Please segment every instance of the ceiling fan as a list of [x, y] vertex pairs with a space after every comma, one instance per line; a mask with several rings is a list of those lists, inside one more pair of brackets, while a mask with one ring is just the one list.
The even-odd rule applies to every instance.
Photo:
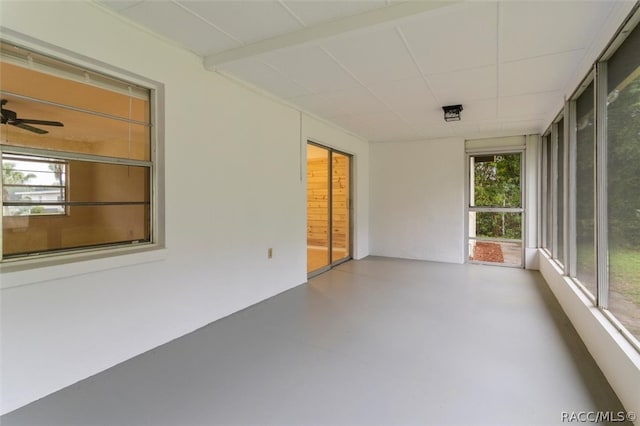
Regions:
[[22, 118], [18, 118], [17, 113], [11, 110], [5, 109], [4, 105], [8, 103], [8, 99], [0, 99], [0, 123], [12, 125], [38, 134], [47, 134], [48, 131], [29, 125], [34, 124], [38, 125], [64, 127], [63, 123], [56, 121], [51, 121]]

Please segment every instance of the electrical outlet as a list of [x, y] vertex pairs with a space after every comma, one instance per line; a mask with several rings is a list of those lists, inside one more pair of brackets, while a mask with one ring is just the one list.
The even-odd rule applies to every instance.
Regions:
[[271, 259], [273, 256], [273, 250], [272, 248], [268, 248], [268, 259]]

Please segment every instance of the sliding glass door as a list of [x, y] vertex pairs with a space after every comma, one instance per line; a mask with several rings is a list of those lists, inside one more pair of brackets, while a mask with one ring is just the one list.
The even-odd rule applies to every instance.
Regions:
[[471, 155], [469, 165], [469, 233], [468, 237], [469, 251], [468, 259], [472, 262], [504, 265], [521, 267], [523, 263], [523, 217], [521, 176], [522, 164], [522, 153]]
[[349, 155], [312, 143], [307, 143], [307, 273], [321, 272], [335, 265], [351, 258], [351, 216], [350, 211], [351, 159]]

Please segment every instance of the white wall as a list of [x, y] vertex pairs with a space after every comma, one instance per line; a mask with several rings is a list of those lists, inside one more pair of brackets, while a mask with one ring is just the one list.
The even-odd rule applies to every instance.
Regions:
[[442, 139], [425, 141], [409, 142], [376, 143], [371, 145], [371, 221], [370, 244], [371, 254], [376, 255], [457, 263], [464, 263], [464, 229], [465, 147], [463, 139]]
[[[85, 2], [2, 2], [2, 27], [166, 84], [166, 253], [151, 262], [95, 271], [80, 268], [81, 275], [67, 276], [62, 268], [50, 268], [52, 279], [2, 289], [2, 414], [234, 312], [306, 281], [305, 187], [302, 145], [308, 137], [356, 155], [356, 258], [368, 255], [368, 143], [306, 115], [302, 120], [298, 111], [216, 74], [204, 70], [200, 58], [119, 19], [106, 10]], [[3, 280], [21, 283], [21, 274], [39, 275], [35, 271], [3, 273]], [[273, 247], [273, 259], [267, 260], [267, 247]]]
[[[569, 278], [563, 276], [559, 267], [540, 249], [539, 260], [541, 273], [592, 356], [600, 368], [625, 408], [627, 412], [640, 413], [640, 355], [624, 338], [620, 333], [586, 297]], [[635, 425], [640, 425], [640, 419], [636, 419]]]

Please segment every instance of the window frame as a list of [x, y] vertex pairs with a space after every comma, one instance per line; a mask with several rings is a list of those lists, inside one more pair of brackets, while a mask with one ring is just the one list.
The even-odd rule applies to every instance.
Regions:
[[[542, 187], [543, 208], [552, 212], [551, 218], [543, 213], [543, 235], [550, 231], [552, 238], [551, 242], [543, 237], [541, 247], [568, 282], [572, 283], [586, 298], [584, 303], [597, 309], [632, 347], [640, 354], [640, 338], [633, 335], [608, 307], [610, 286], [609, 268], [608, 167], [608, 133], [607, 129], [608, 81], [607, 77], [609, 61], [624, 43], [628, 35], [640, 27], [640, 3], [633, 10], [607, 46], [594, 62], [580, 83], [568, 98], [561, 113], [553, 120], [549, 130], [543, 134], [543, 140], [551, 131], [551, 137], [548, 149], [552, 149], [552, 161], [550, 173], [553, 182], [551, 188], [553, 193], [549, 199], [547, 186]], [[577, 173], [577, 132], [576, 101], [592, 82], [594, 101], [594, 189], [594, 230], [596, 294], [592, 294], [577, 277], [577, 238], [576, 222], [577, 202], [576, 195]], [[557, 197], [558, 183], [558, 161], [557, 142], [558, 122], [563, 116], [568, 119], [564, 121], [565, 150], [563, 171], [566, 191], [562, 200]], [[558, 262], [557, 227], [557, 220], [564, 220], [565, 225], [564, 264]], [[542, 173], [541, 184], [546, 183], [545, 174], [549, 166], [543, 146], [541, 163]], [[564, 203], [564, 217], [559, 219], [557, 204], [560, 200]], [[551, 245], [551, 250], [543, 245]]]
[[[0, 270], [3, 276], [1, 288], [5, 288], [125, 266], [161, 260], [166, 258], [165, 234], [164, 135], [164, 110], [165, 88], [163, 83], [101, 61], [54, 46], [7, 28], [2, 35], [1, 41], [55, 60], [124, 82], [146, 88], [149, 92], [149, 107], [150, 179], [149, 198], [150, 202], [149, 229], [149, 242], [137, 244], [111, 245], [103, 245], [52, 251], [33, 256], [4, 258], [2, 254], [2, 227], [0, 227]], [[84, 154], [10, 146], [0, 147], [0, 152], [22, 153], [26, 155], [38, 155], [51, 153], [54, 158], [67, 157], [74, 160]], [[108, 162], [122, 163], [120, 158], [103, 157]]]

